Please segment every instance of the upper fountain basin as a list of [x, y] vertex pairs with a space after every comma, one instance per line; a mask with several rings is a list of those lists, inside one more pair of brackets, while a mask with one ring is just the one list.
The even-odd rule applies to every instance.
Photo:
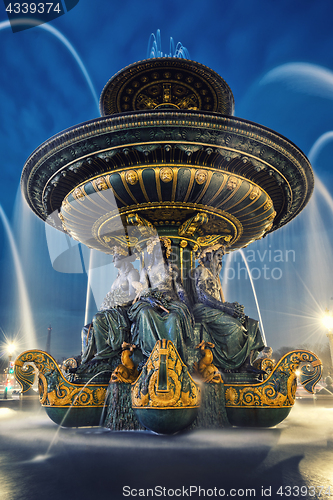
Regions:
[[199, 214], [201, 223], [191, 229], [194, 241], [204, 237], [206, 243], [214, 236], [222, 235], [230, 249], [240, 248], [289, 222], [304, 208], [312, 193], [314, 181], [311, 166], [305, 155], [289, 140], [266, 127], [232, 116], [234, 102], [232, 92], [224, 80], [209, 68], [189, 60], [173, 58], [157, 58], [136, 63], [122, 70], [109, 81], [101, 95], [101, 111], [106, 116], [89, 121], [61, 132], [44, 143], [30, 156], [24, 167], [21, 180], [23, 193], [31, 209], [44, 220], [90, 246], [108, 253], [110, 245], [109, 233], [116, 220], [125, 227], [134, 212], [155, 227], [165, 226], [181, 228]]

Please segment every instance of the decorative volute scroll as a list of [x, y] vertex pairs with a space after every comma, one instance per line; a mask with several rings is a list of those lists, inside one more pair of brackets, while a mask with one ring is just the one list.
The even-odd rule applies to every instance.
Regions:
[[60, 407], [64, 408], [79, 407], [103, 407], [106, 394], [106, 390], [107, 386], [99, 384], [75, 384], [68, 381], [64, 376], [57, 363], [52, 356], [45, 352], [38, 350], [30, 350], [22, 353], [16, 358], [14, 366], [16, 380], [20, 383], [23, 393], [28, 391], [32, 386], [34, 382], [36, 374], [38, 373], [38, 385], [40, 401], [44, 407]]
[[291, 408], [295, 401], [295, 396], [297, 385], [297, 377], [296, 370], [300, 370], [300, 382], [308, 392], [313, 393], [314, 386], [320, 380], [322, 372], [322, 364], [319, 358], [315, 354], [310, 351], [304, 350], [295, 350], [284, 355], [274, 367], [269, 366], [269, 360], [264, 360], [270, 371], [268, 377], [262, 382], [258, 384], [246, 384], [232, 385], [225, 384], [226, 407], [243, 408]]

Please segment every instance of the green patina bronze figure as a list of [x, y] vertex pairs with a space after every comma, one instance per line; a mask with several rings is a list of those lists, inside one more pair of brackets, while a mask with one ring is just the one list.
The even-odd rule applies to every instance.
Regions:
[[128, 310], [135, 296], [135, 289], [134, 285], [139, 281], [139, 274], [131, 262], [136, 259], [134, 255], [129, 255], [126, 250], [119, 246], [114, 248], [113, 261], [114, 265], [118, 270], [118, 274], [103, 302], [99, 311], [94, 316], [91, 324], [84, 328], [83, 334], [86, 338], [82, 359], [82, 366], [91, 360], [95, 362], [103, 360], [107, 360], [117, 355], [121, 352], [123, 342], [129, 342], [130, 336], [130, 322], [128, 318]]
[[133, 305], [128, 312], [128, 316], [132, 323], [132, 342], [140, 347], [144, 355], [149, 356], [158, 340], [167, 339], [173, 342], [182, 359], [186, 363], [187, 358], [186, 341], [193, 339], [193, 333], [194, 319], [190, 311], [189, 304], [185, 291], [180, 282], [178, 268], [167, 261], [171, 251], [171, 240], [167, 238], [157, 238], [150, 239], [147, 247], [148, 261], [147, 266], [142, 269], [141, 276], [141, 289]]
[[249, 318], [244, 315], [244, 307], [238, 304], [225, 302], [219, 276], [222, 268], [222, 258], [224, 254], [224, 247], [219, 244], [207, 248], [201, 253], [199, 266], [191, 272], [194, 304], [193, 310], [196, 321], [202, 324], [206, 332], [215, 346], [213, 352], [215, 366], [224, 371], [246, 371], [259, 373], [251, 364], [250, 359], [255, 357], [265, 346], [259, 330], [258, 322]]

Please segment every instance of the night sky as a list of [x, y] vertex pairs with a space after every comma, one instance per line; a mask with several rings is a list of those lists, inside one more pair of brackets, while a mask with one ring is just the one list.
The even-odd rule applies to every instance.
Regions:
[[[26, 158], [45, 140], [64, 129], [99, 116], [96, 99], [111, 76], [127, 65], [146, 58], [149, 35], [161, 29], [163, 51], [168, 52], [170, 37], [187, 47], [191, 58], [212, 68], [226, 80], [235, 95], [235, 115], [267, 126], [287, 137], [311, 158], [317, 181], [314, 195], [303, 213], [284, 228], [245, 249], [250, 268], [256, 268], [253, 275], [267, 341], [275, 349], [285, 345], [293, 347], [326, 342], [325, 332], [320, 323], [320, 316], [326, 307], [333, 307], [332, 262], [333, 203], [329, 193], [333, 190], [332, 158], [333, 148], [333, 43], [332, 24], [333, 6], [331, 1], [287, 0], [272, 1], [262, 0], [150, 1], [125, 0], [121, 2], [81, 0], [71, 11], [50, 23], [16, 33], [11, 32], [3, 3], [0, 4], [0, 125], [1, 181], [0, 202], [3, 216], [0, 225], [0, 343], [16, 337], [19, 344], [18, 351], [35, 347], [45, 349], [48, 325], [52, 326], [51, 353], [59, 359], [80, 353], [80, 331], [85, 321], [87, 273], [78, 271], [77, 261], [63, 273], [52, 268], [54, 234], [46, 240], [45, 225], [27, 207], [20, 194], [20, 177]], [[246, 314], [258, 319], [258, 314], [249, 280], [246, 276], [241, 258], [238, 253], [230, 258], [229, 281], [223, 276], [226, 300], [244, 303]], [[93, 315], [110, 286], [114, 273], [109, 267], [99, 288], [89, 292], [88, 320]], [[26, 287], [31, 313], [31, 319], [22, 300], [22, 282]], [[16, 277], [13, 240], [17, 249], [16, 259], [22, 268], [22, 277]], [[9, 238], [4, 219], [8, 221], [14, 239]], [[264, 264], [271, 270], [264, 276], [262, 271]], [[32, 327], [36, 340], [29, 339]]]

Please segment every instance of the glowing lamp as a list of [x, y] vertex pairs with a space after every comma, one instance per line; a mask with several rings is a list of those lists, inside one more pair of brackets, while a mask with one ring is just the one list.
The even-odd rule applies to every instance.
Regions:
[[13, 355], [16, 349], [16, 345], [12, 342], [7, 345], [7, 351], [10, 356]]
[[322, 322], [326, 329], [331, 330], [333, 329], [333, 316], [331, 314], [327, 313], [322, 319]]

